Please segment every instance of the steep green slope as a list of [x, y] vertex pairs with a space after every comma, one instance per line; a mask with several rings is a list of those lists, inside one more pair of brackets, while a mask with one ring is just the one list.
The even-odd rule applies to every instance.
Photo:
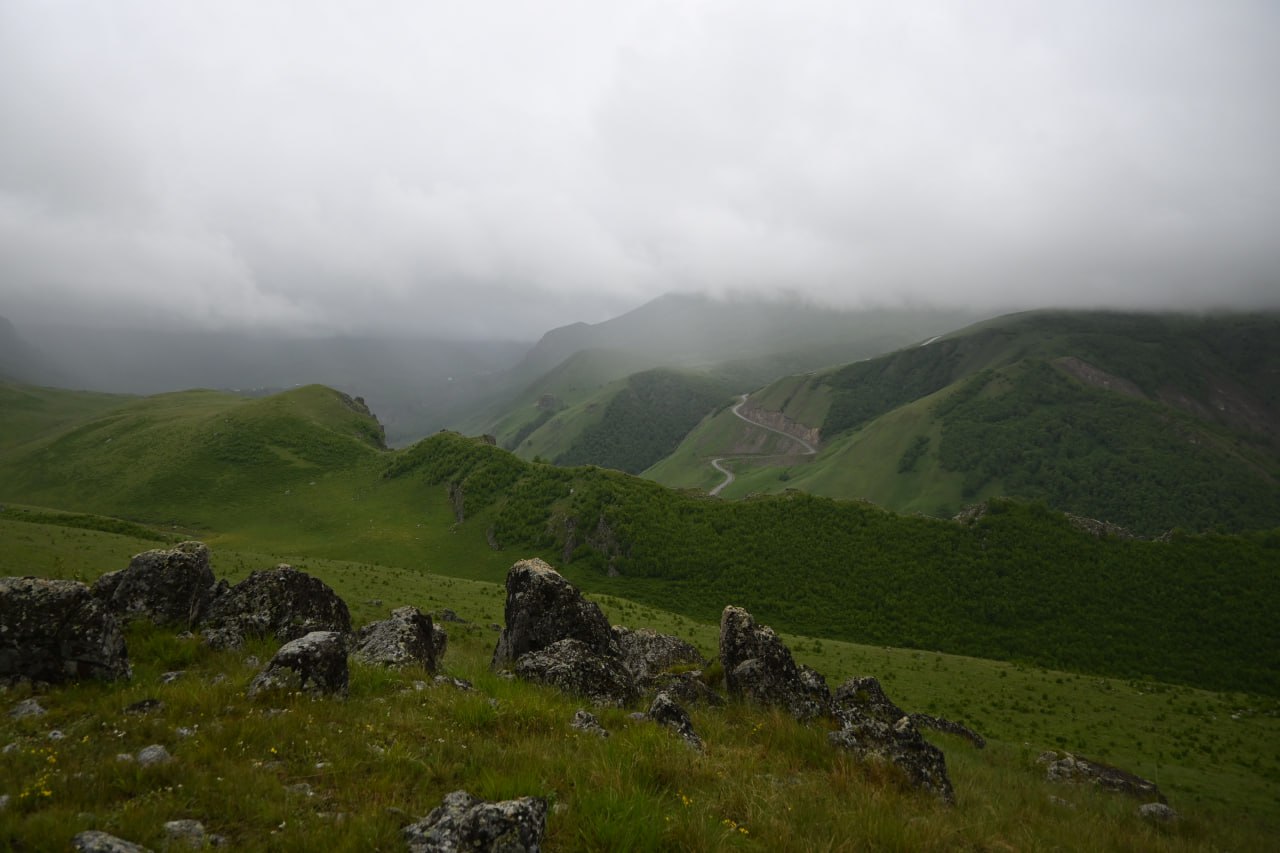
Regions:
[[[740, 478], [722, 494], [727, 497], [797, 488], [827, 496], [865, 498], [897, 510], [951, 515], [964, 503], [995, 493], [1045, 500], [1055, 507], [1153, 533], [1180, 526], [1196, 529], [1254, 529], [1272, 526], [1280, 516], [1280, 317], [1273, 315], [1186, 316], [1117, 314], [1101, 312], [1037, 312], [988, 322], [917, 347], [821, 373], [782, 379], [751, 396], [754, 408], [780, 413], [800, 425], [821, 428], [823, 452], [802, 462], [766, 458], [734, 460]], [[687, 445], [649, 475], [670, 485], [699, 483], [709, 459], [729, 454], [731, 447], [704, 444], [696, 453]]]
[[1269, 609], [1280, 602], [1280, 537], [1176, 537], [1171, 543], [1094, 538], [1044, 508], [1000, 502], [972, 525], [895, 515], [865, 504], [832, 501], [796, 493], [733, 503], [671, 492], [653, 483], [598, 469], [564, 469], [526, 463], [485, 444], [442, 433], [408, 450], [388, 469], [388, 477], [447, 486], [460, 497], [463, 514], [485, 527], [492, 543], [561, 555], [571, 576], [592, 588], [655, 603], [679, 602], [680, 609], [698, 618], [714, 618], [727, 591], [766, 619], [809, 634], [890, 643], [1104, 672], [1280, 692], [1280, 678], [1269, 661], [1280, 636]]

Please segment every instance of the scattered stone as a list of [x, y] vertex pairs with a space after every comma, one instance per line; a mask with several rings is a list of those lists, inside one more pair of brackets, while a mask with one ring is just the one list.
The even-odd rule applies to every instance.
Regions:
[[207, 838], [205, 829], [202, 823], [194, 819], [171, 820], [164, 824], [165, 834], [170, 844], [184, 844], [191, 849], [203, 849]]
[[1154, 799], [1160, 803], [1166, 803], [1167, 799], [1153, 782], [1118, 768], [1067, 753], [1046, 752], [1040, 756], [1039, 761], [1048, 764], [1046, 777], [1050, 782], [1083, 783], [1096, 785], [1108, 791], [1125, 794], [1142, 799]]
[[101, 600], [124, 622], [139, 618], [149, 619], [156, 624], [187, 628], [196, 625], [213, 595], [215, 579], [209, 564], [209, 549], [199, 541], [186, 541], [168, 549], [151, 550], [135, 555], [126, 569], [101, 576], [93, 585], [93, 594]]
[[15, 741], [6, 744], [0, 753], [5, 754], [10, 754], [17, 751], [20, 747], [19, 742]]
[[143, 715], [164, 709], [164, 704], [161, 700], [154, 698], [146, 698], [133, 703], [127, 706], [123, 709], [123, 713], [131, 715]]
[[75, 581], [27, 578], [0, 578], [0, 682], [23, 678], [51, 683], [88, 678], [107, 679], [128, 678], [131, 673], [125, 641], [117, 619], [105, 604], [95, 597], [86, 585]]
[[601, 725], [599, 720], [595, 715], [584, 709], [579, 709], [575, 713], [570, 723], [571, 728], [586, 733], [593, 734], [601, 738], [608, 738], [611, 733]]
[[73, 846], [78, 853], [153, 853], [150, 849], [119, 838], [102, 831], [91, 830], [78, 833], [72, 839]]
[[614, 639], [620, 651], [623, 662], [642, 687], [648, 687], [659, 676], [680, 665], [700, 667], [706, 663], [697, 648], [676, 636], [663, 634], [647, 628], [635, 630], [622, 626], [612, 627]]
[[12, 796], [8, 794], [0, 795], [0, 814], [7, 810]]
[[285, 786], [285, 790], [291, 794], [304, 797], [314, 797], [315, 793], [310, 784], [303, 782], [298, 783]]
[[249, 655], [245, 657], [243, 662], [245, 666], [257, 668], [261, 665], [260, 659], [255, 655]]
[[434, 676], [433, 683], [437, 685], [448, 686], [463, 692], [474, 692], [475, 688], [471, 682], [467, 680], [442, 674]]
[[344, 696], [348, 693], [349, 677], [346, 648], [342, 634], [336, 631], [315, 631], [282, 646], [263, 670], [252, 680], [247, 694], [251, 698], [276, 690], [307, 692], [313, 694], [339, 694]]
[[1069, 801], [1051, 794], [1047, 800], [1053, 805], [1066, 809], [1075, 810], [1077, 806]]
[[192, 737], [196, 734], [196, 729], [189, 727], [177, 727], [175, 730], [175, 736], [185, 739]]
[[45, 709], [40, 704], [36, 698], [32, 697], [21, 701], [17, 703], [10, 709], [9, 714], [10, 718], [17, 719], [21, 719], [34, 716], [41, 716], [47, 713]]
[[825, 680], [819, 673], [805, 666], [797, 666], [789, 650], [769, 626], [757, 626], [747, 610], [730, 605], [723, 610], [720, 633], [720, 654], [729, 693], [763, 705], [783, 708], [799, 720], [809, 721], [829, 714], [831, 698]]
[[498, 802], [484, 802], [459, 789], [445, 796], [441, 805], [419, 822], [406, 827], [402, 831], [411, 853], [453, 853], [457, 851], [489, 851], [505, 853], [539, 853], [546, 823], [547, 801], [540, 797], [528, 797]]
[[1150, 820], [1155, 822], [1166, 823], [1177, 820], [1179, 816], [1173, 809], [1166, 804], [1161, 802], [1142, 804], [1137, 811], [1138, 816], [1146, 820]]
[[434, 615], [437, 621], [444, 622], [448, 622], [460, 624], [469, 624], [468, 621], [458, 616], [456, 612], [448, 608], [443, 608], [434, 612]]
[[136, 755], [136, 761], [141, 766], [150, 766], [169, 763], [173, 760], [173, 757], [163, 745], [155, 744], [143, 748]]
[[699, 750], [704, 750], [704, 744], [693, 728], [692, 723], [686, 711], [665, 692], [659, 692], [655, 697], [648, 710], [646, 717], [670, 729], [680, 736], [684, 742], [692, 748]]
[[383, 601], [380, 599], [370, 599], [365, 603], [374, 607], [379, 607], [383, 606]]
[[[423, 614], [417, 607], [407, 606], [393, 610], [389, 619], [371, 623], [358, 632], [353, 655], [364, 663], [396, 667], [413, 664], [420, 665], [434, 673], [443, 654], [444, 642], [438, 643], [434, 636], [436, 629], [430, 616]], [[445, 636], [441, 628], [440, 635]]]
[[515, 674], [522, 679], [555, 687], [565, 692], [586, 698], [598, 706], [624, 706], [636, 700], [637, 691], [630, 674], [616, 658], [598, 653], [585, 642], [575, 639], [563, 639], [540, 650], [524, 654], [516, 661]]
[[135, 758], [132, 754], [126, 753], [118, 753], [116, 756], [116, 761], [120, 763], [127, 763], [134, 762]]
[[617, 659], [620, 653], [607, 619], [598, 606], [583, 597], [579, 591], [543, 560], [536, 558], [517, 562], [509, 570], [506, 580], [505, 628], [501, 632], [492, 660], [492, 668], [497, 669], [509, 667], [527, 653], [540, 651], [561, 640], [571, 639], [580, 642], [596, 655]]
[[170, 684], [182, 678], [186, 675], [186, 671], [171, 671], [162, 674], [159, 678], [160, 684]]
[[929, 791], [947, 804], [955, 804], [954, 791], [945, 767], [945, 757], [941, 750], [925, 741], [908, 716], [904, 716], [892, 725], [871, 717], [828, 734], [829, 741], [833, 746], [850, 751], [861, 760], [881, 761], [890, 763], [901, 770], [907, 782], [913, 787]]
[[49, 740], [58, 741], [65, 739], [65, 734], [60, 730], [54, 729], [47, 732], [47, 737]]
[[492, 631], [499, 632], [502, 630], [502, 626], [497, 623], [489, 623], [487, 627]]
[[233, 587], [227, 587], [224, 580], [218, 587], [202, 624], [202, 632], [209, 644], [216, 648], [237, 648], [249, 637], [273, 637], [284, 644], [318, 630], [349, 634], [351, 627], [349, 611], [344, 601], [324, 582], [283, 563], [273, 569], [255, 572]]

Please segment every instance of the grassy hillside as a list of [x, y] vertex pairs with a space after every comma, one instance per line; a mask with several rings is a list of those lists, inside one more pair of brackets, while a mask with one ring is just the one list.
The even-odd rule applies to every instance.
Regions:
[[18, 446], [47, 436], [70, 424], [85, 420], [122, 405], [132, 399], [126, 396], [40, 387], [0, 380], [0, 409], [4, 414], [0, 421], [0, 454], [10, 451]]
[[[100, 828], [162, 850], [164, 821], [192, 817], [239, 849], [396, 849], [400, 825], [428, 813], [446, 792], [461, 788], [491, 799], [536, 794], [552, 799], [546, 849], [1051, 849], [1070, 843], [1086, 849], [1263, 850], [1280, 829], [1280, 719], [1274, 701], [1143, 681], [1124, 681], [942, 654], [783, 635], [798, 657], [837, 683], [852, 675], [875, 674], [899, 705], [966, 721], [990, 739], [983, 752], [942, 734], [929, 737], [944, 749], [959, 801], [953, 809], [897, 788], [890, 775], [828, 749], [822, 725], [810, 727], [750, 708], [692, 709], [693, 722], [709, 749], [695, 754], [666, 732], [613, 709], [599, 714], [614, 736], [600, 741], [567, 728], [579, 700], [494, 676], [487, 667], [497, 634], [483, 626], [501, 616], [500, 587], [391, 567], [214, 549], [215, 572], [232, 581], [284, 557], [328, 582], [350, 603], [358, 625], [402, 604], [453, 608], [471, 625], [446, 624], [450, 637], [446, 671], [474, 682], [477, 694], [439, 686], [414, 689], [423, 671], [386, 672], [354, 664], [350, 699], [342, 701], [284, 698], [268, 704], [246, 700], [243, 689], [255, 671], [246, 654], [264, 659], [274, 648], [260, 642], [240, 652], [212, 652], [195, 641], [136, 626], [128, 634], [135, 678], [123, 685], [90, 684], [50, 690], [39, 698], [48, 715], [18, 720], [0, 714], [0, 740], [19, 747], [0, 755], [0, 792], [12, 798], [0, 815], [0, 845], [17, 849], [62, 849], [80, 829]], [[0, 519], [0, 574], [21, 566], [43, 576], [92, 579], [156, 543], [110, 533]], [[1155, 778], [1183, 819], [1168, 827], [1138, 820], [1133, 800], [1045, 782], [1033, 758], [1044, 748], [1069, 749]], [[607, 596], [599, 599], [614, 624], [645, 625], [687, 637], [707, 653], [715, 648], [716, 626]], [[165, 744], [176, 758], [172, 766], [145, 771], [114, 758], [153, 743]], [[122, 716], [120, 709], [144, 698], [159, 698], [164, 708], [144, 716]], [[187, 674], [162, 684], [160, 674], [179, 668]], [[6, 695], [13, 703], [29, 695], [21, 688]], [[54, 727], [66, 736], [56, 743], [45, 736]]]
[[[1038, 311], [987, 322], [907, 350], [828, 371], [780, 380], [752, 395], [753, 405], [781, 413], [803, 425], [822, 428], [823, 453], [809, 460], [745, 459], [733, 463], [741, 477], [723, 493], [727, 497], [797, 488], [826, 496], [867, 499], [897, 510], [950, 516], [966, 503], [991, 494], [1016, 495], [1153, 534], [1180, 526], [1198, 530], [1267, 528], [1280, 519], [1280, 318], [1273, 315], [1190, 316]], [[727, 454], [729, 447], [704, 443], [696, 451], [686, 445], [651, 475], [669, 485], [699, 484], [709, 459]]]

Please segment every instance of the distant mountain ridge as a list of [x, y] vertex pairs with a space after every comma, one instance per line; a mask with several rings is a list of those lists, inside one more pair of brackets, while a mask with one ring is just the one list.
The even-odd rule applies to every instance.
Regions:
[[[1048, 501], [1050, 506], [1153, 533], [1183, 524], [1197, 529], [1270, 527], [1280, 523], [1280, 314], [1182, 315], [1046, 311], [1000, 317], [884, 356], [813, 374], [784, 378], [751, 395], [751, 404], [820, 431], [824, 451], [810, 460], [743, 458], [729, 496], [796, 488], [822, 495], [865, 498], [893, 509], [945, 516], [973, 499], [1006, 494]], [[740, 441], [743, 426], [721, 418], [694, 431], [678, 451], [647, 474], [669, 486], [708, 486], [716, 478], [705, 462]]]

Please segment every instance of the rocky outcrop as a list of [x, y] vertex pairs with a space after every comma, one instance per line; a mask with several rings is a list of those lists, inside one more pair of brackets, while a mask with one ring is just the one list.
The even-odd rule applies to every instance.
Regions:
[[622, 660], [642, 688], [650, 686], [657, 677], [678, 666], [691, 667], [701, 667], [705, 663], [700, 652], [691, 644], [675, 636], [663, 634], [647, 628], [633, 630], [623, 626], [612, 627], [614, 639], [620, 651]]
[[681, 704], [687, 706], [700, 706], [717, 707], [725, 705], [725, 698], [701, 680], [702, 674], [699, 670], [681, 673], [670, 673], [660, 674], [649, 683], [648, 689], [665, 692]]
[[908, 717], [916, 728], [927, 728], [963, 737], [980, 749], [986, 747], [985, 739], [978, 733], [959, 723], [950, 720], [921, 713], [907, 713], [888, 698], [878, 680], [872, 676], [850, 678], [836, 689], [833, 695], [832, 708], [833, 715], [844, 724], [855, 724], [866, 719], [876, 719], [892, 725], [904, 716]]
[[797, 439], [814, 447], [821, 443], [821, 431], [819, 427], [811, 427], [797, 421], [778, 411], [766, 409], [748, 399], [741, 406], [739, 410], [745, 419]]
[[751, 615], [741, 607], [729, 606], [723, 611], [720, 630], [720, 655], [725, 674], [726, 686], [731, 696], [743, 698], [762, 705], [784, 709], [801, 721], [812, 720], [829, 714], [831, 696], [824, 678], [814, 670], [796, 664], [789, 650], [769, 626], [757, 626]]
[[93, 586], [93, 593], [124, 621], [140, 618], [148, 619], [156, 624], [188, 630], [199, 621], [213, 594], [215, 581], [209, 562], [209, 549], [199, 541], [186, 541], [172, 548], [147, 551], [135, 555], [127, 568], [101, 576]]
[[500, 635], [491, 664], [496, 669], [511, 667], [522, 655], [544, 649], [554, 643], [567, 639], [579, 640], [597, 655], [618, 658], [620, 653], [606, 618], [598, 606], [584, 598], [579, 591], [543, 560], [536, 558], [517, 562], [509, 570], [506, 581], [505, 626]]
[[564, 639], [539, 650], [522, 655], [515, 663], [515, 674], [522, 679], [558, 688], [562, 691], [588, 699], [597, 706], [624, 706], [636, 701], [638, 693], [631, 675], [616, 657], [599, 654], [586, 643], [576, 639]]
[[649, 719], [672, 730], [690, 747], [699, 750], [704, 750], [703, 741], [695, 731], [688, 713], [666, 692], [659, 692], [653, 700], [646, 714]]
[[406, 827], [402, 831], [411, 853], [461, 853], [465, 851], [489, 851], [493, 853], [539, 853], [545, 831], [547, 808], [546, 800], [537, 796], [498, 802], [485, 802], [461, 790], [446, 795], [440, 805], [419, 822]]
[[372, 623], [362, 628], [358, 633], [353, 654], [357, 659], [365, 663], [389, 666], [420, 665], [433, 672], [438, 668], [448, 641], [443, 630], [434, 625], [432, 618], [411, 605], [394, 609], [389, 619]]
[[944, 753], [924, 740], [908, 716], [902, 716], [894, 725], [869, 717], [858, 722], [844, 725], [841, 729], [828, 735], [830, 743], [835, 747], [849, 751], [863, 761], [883, 762], [893, 765], [902, 773], [909, 786], [930, 792], [947, 804], [954, 804], [954, 791], [946, 769]]
[[114, 614], [85, 584], [74, 581], [30, 578], [0, 578], [0, 682], [24, 679], [54, 683], [87, 678], [108, 679], [128, 678], [131, 673], [124, 636]]
[[349, 611], [344, 601], [322, 581], [283, 563], [271, 570], [256, 571], [233, 587], [219, 586], [202, 623], [202, 632], [209, 644], [217, 648], [235, 648], [251, 637], [273, 637], [282, 642], [288, 642], [314, 631], [335, 631], [348, 634], [351, 628]]
[[1046, 774], [1047, 781], [1083, 784], [1092, 784], [1109, 791], [1129, 795], [1137, 798], [1166, 803], [1166, 798], [1154, 782], [1118, 768], [1068, 753], [1049, 751], [1039, 755], [1038, 762], [1047, 765]]
[[316, 631], [289, 642], [280, 648], [267, 665], [253, 680], [248, 689], [248, 696], [252, 698], [271, 691], [304, 692], [315, 695], [338, 694], [345, 696], [348, 692], [349, 676], [344, 634], [334, 631]]

